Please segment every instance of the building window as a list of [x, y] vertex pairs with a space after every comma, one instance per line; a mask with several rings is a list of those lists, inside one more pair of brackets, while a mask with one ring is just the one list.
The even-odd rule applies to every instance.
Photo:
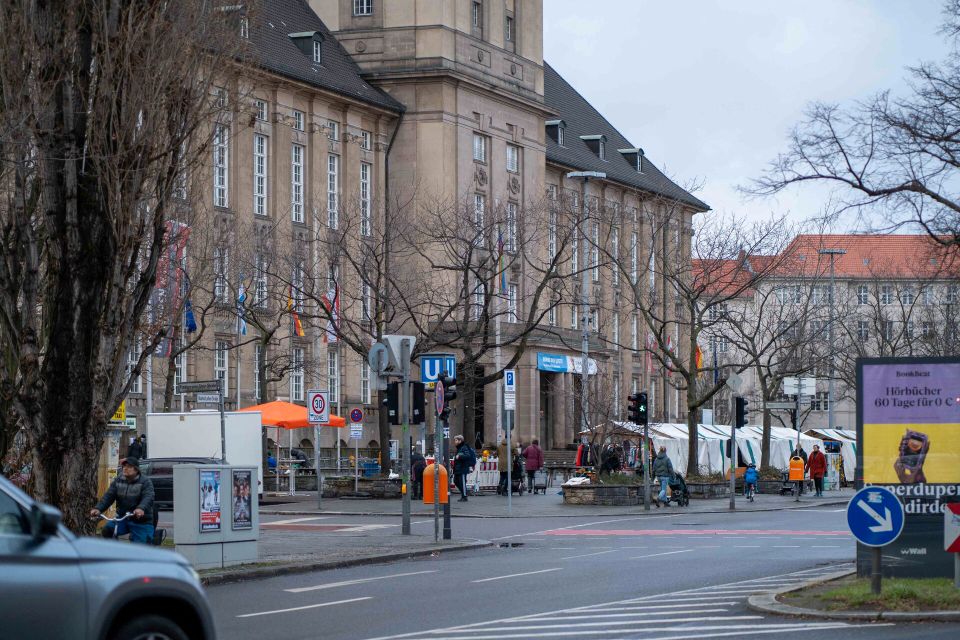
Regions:
[[880, 297], [880, 304], [892, 304], [894, 298], [892, 285], [887, 284], [881, 286]]
[[338, 353], [335, 349], [329, 349], [327, 353], [328, 383], [331, 403], [338, 403], [339, 393], [339, 376]]
[[219, 108], [226, 108], [228, 105], [228, 97], [226, 89], [218, 86], [215, 90], [216, 99], [216, 103]]
[[907, 338], [912, 340], [915, 336], [915, 322], [912, 320], [908, 320], [905, 324], [905, 329]]
[[373, 0], [353, 0], [353, 16], [369, 16], [373, 14]]
[[370, 284], [365, 279], [361, 284], [361, 304], [362, 318], [365, 322], [369, 322], [372, 318], [372, 301]]
[[484, 310], [486, 291], [484, 282], [478, 282], [473, 286], [472, 301], [472, 311], [471, 316], [473, 320], [477, 320], [481, 319]]
[[923, 305], [933, 305], [933, 288], [927, 285], [921, 286], [921, 297]]
[[293, 144], [291, 148], [291, 217], [294, 222], [304, 223], [303, 197], [304, 193], [304, 153], [305, 149], [303, 145]]
[[710, 336], [710, 348], [713, 353], [721, 354], [726, 353], [728, 346], [728, 340], [726, 336]]
[[557, 137], [557, 141], [559, 146], [564, 147], [564, 127], [562, 126], [558, 126]]
[[138, 394], [142, 392], [142, 378], [139, 374], [135, 376], [133, 374], [141, 354], [142, 348], [140, 337], [137, 335], [133, 347], [128, 351], [127, 355], [126, 374], [128, 379], [132, 378], [132, 382], [129, 389], [130, 393]]
[[510, 283], [508, 286], [508, 306], [507, 321], [511, 323], [515, 323], [519, 321], [518, 310], [518, 285], [514, 283]]
[[711, 305], [708, 310], [708, 316], [709, 320], [713, 321], [717, 321], [724, 317], [727, 311], [727, 302], [721, 302]]
[[258, 403], [262, 403], [263, 399], [261, 391], [261, 386], [260, 371], [264, 361], [264, 350], [263, 345], [256, 343], [254, 353], [254, 393], [255, 399]]
[[557, 252], [557, 213], [554, 209], [549, 212], [548, 223], [548, 259], [552, 261], [556, 258]]
[[598, 282], [600, 278], [599, 255], [599, 222], [594, 222], [592, 229], [592, 245], [590, 249], [592, 276], [593, 282]]
[[480, 134], [474, 133], [473, 136], [473, 159], [477, 162], [486, 163], [486, 155], [487, 141], [486, 137]]
[[329, 120], [327, 124], [327, 130], [328, 128], [327, 136], [329, 140], [334, 142], [339, 141], [339, 124], [337, 121]]
[[328, 225], [331, 229], [338, 229], [338, 197], [339, 175], [339, 165], [340, 157], [334, 154], [328, 154], [327, 191]]
[[821, 305], [829, 303], [830, 295], [828, 286], [814, 286], [812, 289], [812, 301], [814, 305]]
[[901, 300], [902, 304], [910, 306], [914, 304], [916, 297], [912, 288], [906, 286], [901, 292]]
[[[186, 352], [181, 352], [175, 357], [174, 364], [175, 369], [174, 374], [174, 388], [177, 389], [186, 378]], [[178, 349], [183, 347], [184, 341], [183, 333], [181, 332], [179, 340]]]
[[828, 392], [822, 391], [820, 392], [816, 392], [815, 396], [811, 400], [811, 409], [814, 411], [829, 411], [829, 396]]
[[579, 271], [580, 245], [580, 233], [579, 229], [574, 229], [571, 245], [571, 273], [574, 274]]
[[869, 289], [867, 285], [858, 285], [857, 290], [857, 301], [859, 305], [865, 305], [869, 303]]
[[639, 319], [638, 314], [634, 313], [631, 318], [631, 337], [630, 348], [636, 352], [639, 348]]
[[267, 153], [268, 145], [266, 136], [254, 134], [254, 183], [253, 187], [254, 203], [253, 201], [255, 215], [263, 216], [267, 215]]
[[486, 207], [485, 194], [475, 194], [474, 209], [474, 223], [475, 229], [478, 235], [477, 242], [479, 242], [484, 227], [485, 205]]
[[228, 358], [228, 351], [229, 347], [226, 341], [215, 341], [215, 359], [214, 366], [216, 379], [221, 381], [222, 392], [224, 397], [228, 397], [229, 393]]
[[263, 100], [255, 100], [256, 116], [257, 120], [264, 121], [268, 121], [268, 109], [267, 102]]
[[240, 22], [240, 34], [241, 38], [247, 39], [249, 36], [249, 22], [247, 17], [241, 17]]
[[619, 346], [620, 338], [620, 320], [619, 313], [614, 313], [612, 320], [612, 341], [615, 345]]
[[894, 339], [894, 322], [890, 320], [883, 321], [884, 339], [889, 342]]
[[519, 159], [520, 151], [518, 146], [510, 144], [506, 145], [506, 160], [507, 170], [516, 174], [519, 170]]
[[370, 368], [369, 363], [363, 362], [361, 366], [361, 400], [363, 404], [367, 405], [371, 404]]
[[557, 302], [555, 299], [551, 304], [551, 306], [548, 310], [547, 317], [549, 326], [555, 327], [557, 323], [557, 317], [556, 308]]
[[956, 304], [960, 299], [960, 285], [948, 285], [944, 303], [949, 304]]
[[361, 148], [365, 150], [372, 150], [372, 137], [371, 132], [365, 130], [361, 130]]
[[214, 297], [216, 302], [221, 303], [225, 303], [227, 299], [227, 276], [229, 264], [229, 248], [221, 245], [214, 246], [213, 267], [215, 276], [214, 285]]
[[505, 42], [512, 42], [514, 38], [514, 18], [507, 16], [505, 20]]
[[580, 310], [579, 305], [573, 304], [575, 305], [571, 305], [570, 328], [576, 330], [579, 324], [579, 316]]
[[800, 304], [802, 297], [802, 289], [800, 285], [790, 285], [777, 288], [776, 295], [779, 303], [783, 305], [792, 304]]
[[313, 42], [313, 62], [317, 63], [321, 63], [322, 59], [322, 42], [316, 38]]
[[605, 141], [602, 139], [600, 139], [598, 149], [599, 157], [601, 160], [605, 160]]
[[610, 238], [611, 252], [613, 257], [612, 274], [613, 285], [618, 288], [620, 284], [620, 267], [619, 244], [619, 227], [615, 225], [611, 227], [611, 234]]
[[293, 128], [298, 131], [305, 131], [305, 117], [303, 112], [298, 110], [293, 110], [294, 126]]
[[305, 298], [304, 287], [304, 272], [303, 263], [299, 261], [294, 264], [291, 279], [291, 296], [293, 304], [293, 310], [298, 313], [302, 313], [304, 309], [304, 302]]
[[370, 183], [371, 177], [372, 165], [368, 163], [361, 163], [360, 168], [360, 211], [361, 215], [360, 226], [360, 235], [369, 237], [372, 233], [371, 208], [371, 187]]
[[255, 259], [254, 289], [253, 296], [253, 307], [262, 308], [266, 307], [267, 297], [267, 268], [265, 256], [261, 253], [257, 253]]
[[472, 4], [472, 25], [475, 30], [482, 30], [483, 26], [483, 9], [482, 2], [474, 1]]
[[513, 202], [507, 202], [507, 233], [506, 250], [514, 253], [517, 249], [517, 204]]
[[214, 167], [214, 206], [226, 208], [229, 204], [228, 198], [229, 170], [229, 131], [227, 125], [216, 125], [213, 143]]
[[590, 317], [590, 322], [591, 326], [590, 329], [594, 332], [598, 332], [600, 323], [599, 316], [599, 310], [595, 308], [591, 310]]
[[293, 347], [290, 380], [290, 394], [293, 401], [304, 401], [304, 349], [299, 347]]
[[930, 339], [934, 337], [935, 333], [934, 332], [933, 323], [929, 321], [923, 321], [921, 324], [922, 337], [926, 339]]

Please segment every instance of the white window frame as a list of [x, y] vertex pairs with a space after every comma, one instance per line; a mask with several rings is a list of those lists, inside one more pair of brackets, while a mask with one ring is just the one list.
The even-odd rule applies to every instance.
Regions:
[[327, 124], [328, 130], [327, 137], [329, 141], [338, 142], [340, 137], [339, 134], [339, 122], [332, 120], [328, 120]]
[[592, 241], [590, 249], [590, 257], [592, 273], [592, 278], [594, 282], [598, 282], [600, 278], [599, 241], [600, 226], [598, 221], [594, 221], [592, 229]]
[[602, 160], [606, 160], [605, 147], [605, 142], [600, 138], [598, 148], [599, 158]]
[[226, 209], [229, 205], [229, 129], [227, 125], [217, 124], [215, 130], [213, 144], [214, 190], [214, 206]]
[[244, 16], [240, 18], [240, 37], [244, 39], [249, 39], [249, 22], [248, 17]]
[[857, 301], [858, 305], [864, 305], [869, 304], [869, 288], [866, 284], [862, 284], [857, 286]]
[[485, 292], [486, 283], [482, 281], [478, 280], [475, 284], [472, 291], [471, 318], [476, 321], [482, 317], [485, 302], [486, 290]]
[[258, 216], [267, 216], [268, 167], [268, 155], [269, 143], [267, 137], [261, 134], [254, 134], [253, 165], [253, 204], [254, 214]]
[[881, 285], [880, 292], [880, 304], [892, 304], [894, 299], [894, 288], [892, 284]]
[[574, 330], [578, 329], [579, 325], [579, 314], [581, 311], [580, 305], [575, 303], [571, 305], [571, 309], [570, 328]]
[[473, 158], [475, 162], [486, 164], [487, 150], [487, 137], [478, 133], [473, 133]]
[[514, 202], [508, 202], [506, 206], [507, 228], [507, 237], [505, 250], [511, 252], [516, 252], [518, 244], [517, 237], [517, 213], [518, 205]]
[[638, 264], [639, 242], [639, 235], [637, 231], [633, 231], [631, 236], [630, 275], [631, 283], [635, 286], [638, 282]]
[[517, 145], [507, 144], [506, 147], [506, 168], [508, 172], [515, 173], [519, 173], [519, 161], [520, 149]]
[[361, 283], [361, 316], [363, 321], [367, 322], [371, 321], [373, 316], [371, 288], [370, 284], [364, 279]]
[[559, 146], [564, 147], [564, 128], [562, 125], [558, 125], [558, 130], [557, 141]]
[[335, 349], [329, 348], [327, 354], [327, 366], [328, 384], [330, 396], [330, 403], [339, 403], [339, 380], [340, 376], [339, 367], [339, 352]]
[[579, 271], [580, 261], [580, 238], [581, 234], [579, 228], [573, 230], [573, 235], [571, 243], [571, 273], [575, 274]]
[[477, 235], [476, 242], [479, 244], [481, 240], [485, 222], [486, 196], [481, 193], [475, 193], [474, 202], [474, 225]]
[[294, 123], [293, 128], [298, 131], [305, 131], [305, 115], [303, 111], [298, 110], [294, 109], [292, 112]]
[[257, 120], [264, 121], [268, 121], [268, 105], [266, 101], [259, 99], [255, 99], [256, 116]]
[[215, 279], [214, 280], [214, 298], [217, 303], [227, 303], [227, 293], [230, 252], [227, 246], [218, 244], [214, 246], [213, 265]]
[[361, 130], [361, 148], [368, 151], [372, 149], [372, 136], [371, 131]]
[[298, 261], [294, 263], [291, 276], [291, 297], [293, 301], [293, 310], [298, 313], [304, 312], [305, 296], [304, 290], [305, 282], [305, 270], [302, 262]]
[[[129, 380], [133, 373], [142, 350], [142, 344], [139, 334], [134, 341], [134, 345], [128, 350], [127, 354], [126, 375]], [[142, 375], [138, 375], [132, 378], [132, 383], [129, 389], [129, 393], [139, 394], [142, 393]]]
[[906, 286], [901, 290], [900, 300], [902, 304], [910, 306], [916, 302], [917, 297], [912, 287]]
[[371, 194], [371, 185], [372, 163], [361, 162], [360, 165], [360, 235], [367, 237], [372, 235]]
[[945, 304], [956, 304], [960, 299], [960, 285], [952, 284], [948, 285], [946, 294], [945, 299]]
[[620, 259], [619, 252], [620, 236], [619, 227], [615, 223], [611, 228], [611, 236], [610, 241], [612, 254], [614, 258], [612, 268], [612, 277], [613, 285], [617, 288], [620, 284]]
[[339, 220], [339, 185], [340, 163], [340, 156], [336, 154], [328, 154], [327, 173], [327, 203], [328, 227], [332, 229], [337, 229]]
[[614, 312], [612, 318], [612, 326], [611, 330], [612, 334], [612, 341], [618, 348], [620, 341], [620, 317], [619, 312]]
[[556, 301], [553, 301], [548, 311], [547, 316], [548, 325], [554, 328], [557, 324], [557, 314]]
[[557, 252], [557, 220], [558, 216], [556, 210], [551, 209], [548, 215], [548, 259], [552, 261], [556, 258]]
[[214, 366], [215, 378], [222, 381], [222, 392], [224, 397], [229, 397], [229, 345], [226, 341], [220, 340], [215, 340], [215, 351]]
[[505, 42], [513, 42], [514, 34], [514, 18], [510, 16], [506, 16], [505, 23]]
[[373, 14], [373, 0], [353, 0], [353, 16], [369, 16]]
[[254, 387], [254, 398], [259, 403], [262, 401], [260, 379], [260, 369], [264, 356], [263, 344], [255, 344], [254, 353], [254, 365], [253, 369]]
[[630, 347], [633, 351], [637, 351], [639, 348], [639, 317], [637, 313], [633, 313], [631, 319], [631, 340]]
[[312, 43], [313, 43], [313, 63], [322, 63], [322, 41], [318, 39], [314, 39]]
[[267, 290], [268, 284], [266, 259], [263, 253], [258, 252], [255, 257], [254, 281], [253, 306], [257, 308], [265, 308], [267, 301]]
[[360, 390], [361, 396], [361, 400], [364, 405], [370, 405], [372, 398], [370, 380], [370, 366], [366, 361], [361, 364]]
[[305, 152], [306, 151], [304, 145], [296, 144], [291, 144], [291, 218], [293, 222], [300, 223], [304, 223], [304, 182], [305, 170], [304, 166]]
[[293, 401], [303, 401], [305, 396], [304, 391], [304, 349], [301, 347], [293, 347], [291, 359], [290, 386], [290, 396]]
[[515, 283], [508, 283], [507, 316], [507, 321], [511, 323], [516, 323], [519, 321], [518, 300], [518, 285]]
[[472, 0], [472, 10], [471, 21], [473, 29], [483, 30], [483, 5], [481, 1], [477, 0]]

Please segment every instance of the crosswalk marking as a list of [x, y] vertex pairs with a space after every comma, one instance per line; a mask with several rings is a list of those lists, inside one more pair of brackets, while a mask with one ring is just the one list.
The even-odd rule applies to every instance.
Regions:
[[769, 619], [745, 609], [745, 602], [751, 595], [775, 591], [802, 584], [807, 580], [852, 568], [851, 563], [806, 569], [789, 573], [604, 603], [555, 610], [476, 623], [375, 638], [370, 640], [394, 640], [414, 637], [435, 640], [509, 640], [527, 638], [569, 638], [573, 639], [642, 638], [646, 640], [682, 640], [699, 638], [748, 637], [778, 633], [788, 635], [834, 629], [856, 629], [867, 626], [876, 627], [878, 623]]

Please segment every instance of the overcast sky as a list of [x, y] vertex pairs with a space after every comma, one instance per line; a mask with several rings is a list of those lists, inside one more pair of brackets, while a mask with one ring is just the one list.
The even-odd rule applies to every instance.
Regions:
[[941, 3], [937, 0], [593, 0], [544, 0], [544, 58], [633, 143], [645, 149], [647, 157], [682, 185], [703, 182], [697, 195], [718, 212], [743, 214], [753, 218], [786, 213], [796, 222], [817, 215], [824, 205], [825, 191], [811, 188], [792, 190], [773, 199], [745, 200], [735, 189], [758, 175], [785, 145], [789, 129], [802, 118], [804, 107], [813, 100], [848, 104], [886, 88], [904, 91], [905, 68], [922, 60], [940, 60], [948, 48], [939, 33]]

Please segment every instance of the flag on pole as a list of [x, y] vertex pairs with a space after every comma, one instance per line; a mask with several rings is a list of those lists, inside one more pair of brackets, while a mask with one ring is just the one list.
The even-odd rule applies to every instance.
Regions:
[[338, 327], [340, 311], [340, 307], [339, 286], [335, 283], [333, 288], [329, 290], [323, 301], [328, 317], [327, 325], [323, 340], [326, 343], [334, 343], [338, 341]]
[[502, 295], [506, 294], [508, 289], [507, 282], [505, 261], [504, 248], [504, 242], [502, 230], [498, 225], [498, 240], [497, 244], [498, 250], [498, 260], [499, 282], [499, 293]]
[[237, 299], [238, 335], [247, 335], [247, 324], [245, 318], [245, 309], [246, 293], [245, 286], [243, 282], [243, 276], [241, 273]]
[[288, 303], [287, 307], [292, 317], [294, 334], [299, 337], [304, 337], [305, 334], [303, 329], [302, 324], [294, 303], [293, 290], [293, 285], [289, 287]]
[[192, 307], [191, 301], [189, 299], [185, 301], [185, 325], [187, 333], [192, 333], [197, 331], [197, 325], [194, 313]]

